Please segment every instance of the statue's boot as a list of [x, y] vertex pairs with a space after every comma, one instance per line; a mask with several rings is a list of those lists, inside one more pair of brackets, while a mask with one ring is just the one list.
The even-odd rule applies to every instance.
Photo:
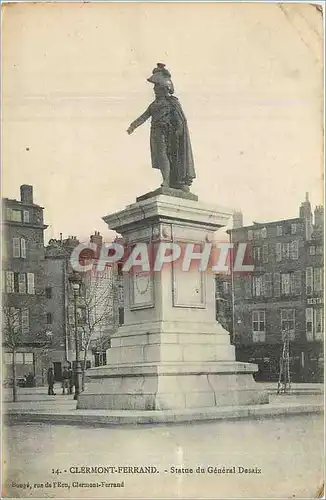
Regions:
[[170, 167], [169, 165], [165, 165], [161, 168], [162, 178], [163, 176], [163, 181], [161, 185], [161, 187], [170, 187]]

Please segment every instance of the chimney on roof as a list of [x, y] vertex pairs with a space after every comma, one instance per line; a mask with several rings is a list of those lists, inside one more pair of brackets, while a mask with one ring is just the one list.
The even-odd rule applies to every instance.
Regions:
[[299, 216], [304, 220], [305, 230], [305, 234], [306, 240], [310, 240], [311, 239], [312, 229], [312, 217], [311, 204], [309, 200], [309, 194], [310, 193], [306, 192], [305, 201], [301, 203], [301, 205], [299, 211]]
[[99, 231], [95, 231], [93, 235], [90, 236], [90, 241], [91, 243], [95, 243], [98, 247], [102, 247], [103, 243], [103, 238]]
[[21, 185], [20, 188], [21, 202], [24, 203], [29, 204], [33, 204], [33, 186], [29, 185]]
[[322, 229], [324, 225], [324, 207], [321, 205], [317, 206], [316, 205], [314, 212], [314, 224], [316, 229]]
[[239, 210], [235, 210], [233, 214], [233, 229], [235, 229], [243, 227], [243, 213]]

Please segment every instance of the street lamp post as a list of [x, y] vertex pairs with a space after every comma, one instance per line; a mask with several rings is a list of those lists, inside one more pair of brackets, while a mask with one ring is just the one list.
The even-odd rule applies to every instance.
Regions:
[[74, 270], [70, 275], [68, 279], [72, 287], [74, 296], [74, 318], [75, 340], [76, 359], [75, 374], [75, 387], [74, 400], [77, 400], [80, 393], [81, 383], [81, 379], [82, 373], [80, 359], [80, 350], [78, 330], [77, 304], [77, 297], [79, 294], [81, 282], [81, 277], [79, 273]]

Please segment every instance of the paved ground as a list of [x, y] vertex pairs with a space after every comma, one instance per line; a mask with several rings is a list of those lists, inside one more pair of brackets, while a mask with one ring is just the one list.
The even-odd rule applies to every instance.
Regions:
[[[5, 484], [4, 497], [59, 498], [140, 498], [144, 499], [185, 498], [219, 499], [232, 498], [313, 498], [322, 481], [323, 473], [323, 417], [312, 412], [305, 415], [229, 421], [222, 421], [168, 425], [156, 425], [101, 427], [89, 427], [43, 424], [24, 424], [18, 423], [5, 427], [3, 454], [5, 459], [4, 470]], [[5, 410], [71, 414], [77, 411], [72, 396], [62, 396], [57, 389], [57, 396], [47, 396], [47, 388], [19, 389], [19, 402], [10, 404], [10, 391], [5, 391]], [[323, 397], [321, 384], [301, 384], [293, 387], [292, 393], [284, 395], [275, 395], [275, 384], [265, 386], [271, 393], [271, 405], [278, 404], [287, 409], [296, 404], [321, 404]], [[158, 472], [150, 474], [118, 472], [118, 467], [125, 466], [139, 467], [148, 465], [156, 467]], [[113, 466], [113, 473], [76, 473], [76, 466]], [[171, 466], [193, 469], [193, 473], [171, 473]], [[246, 473], [239, 467], [251, 469], [257, 472]], [[124, 484], [120, 487], [106, 486], [113, 483]], [[204, 472], [195, 473], [198, 466]]]
[[4, 396], [6, 401], [4, 405], [7, 420], [13, 422], [40, 423], [81, 425], [118, 425], [134, 423], [160, 423], [192, 422], [200, 420], [218, 420], [246, 418], [273, 418], [280, 415], [291, 414], [291, 415], [321, 413], [323, 409], [323, 399], [322, 386], [315, 384], [302, 384], [292, 388], [291, 393], [278, 395], [274, 384], [263, 384], [265, 390], [270, 391], [270, 405], [254, 405], [238, 407], [234, 406], [219, 408], [207, 408], [190, 410], [164, 411], [137, 411], [89, 410], [77, 410], [75, 402], [72, 395], [62, 395], [59, 386], [56, 396], [47, 396], [47, 388], [20, 389], [17, 403], [11, 402], [11, 392], [6, 390]]
[[[173, 425], [103, 428], [95, 428], [56, 426], [42, 424], [14, 425], [5, 429], [4, 457], [6, 461], [4, 469], [5, 480], [3, 497], [60, 498], [134, 498], [151, 499], [176, 498], [180, 499], [271, 498], [313, 498], [322, 480], [323, 474], [323, 418], [317, 415], [303, 415], [255, 421], [249, 420]], [[151, 474], [114, 472], [110, 474], [88, 473], [76, 473], [76, 466], [111, 466], [117, 471], [120, 466], [147, 466], [155, 466], [158, 471]], [[171, 472], [171, 466], [193, 469], [193, 473], [176, 474]], [[256, 473], [240, 473], [238, 467], [253, 469]], [[123, 487], [108, 487], [107, 484], [123, 482]], [[223, 468], [234, 468], [237, 472], [223, 473]], [[77, 483], [91, 483], [97, 485], [80, 487]], [[210, 473], [210, 466], [216, 469], [216, 473]], [[197, 466], [205, 472], [196, 473]]]

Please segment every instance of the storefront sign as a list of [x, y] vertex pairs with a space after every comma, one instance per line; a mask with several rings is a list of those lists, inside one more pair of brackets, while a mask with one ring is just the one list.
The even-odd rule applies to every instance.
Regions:
[[323, 304], [323, 298], [318, 297], [316, 298], [309, 298], [307, 299], [307, 303], [308, 305], [312, 305]]

